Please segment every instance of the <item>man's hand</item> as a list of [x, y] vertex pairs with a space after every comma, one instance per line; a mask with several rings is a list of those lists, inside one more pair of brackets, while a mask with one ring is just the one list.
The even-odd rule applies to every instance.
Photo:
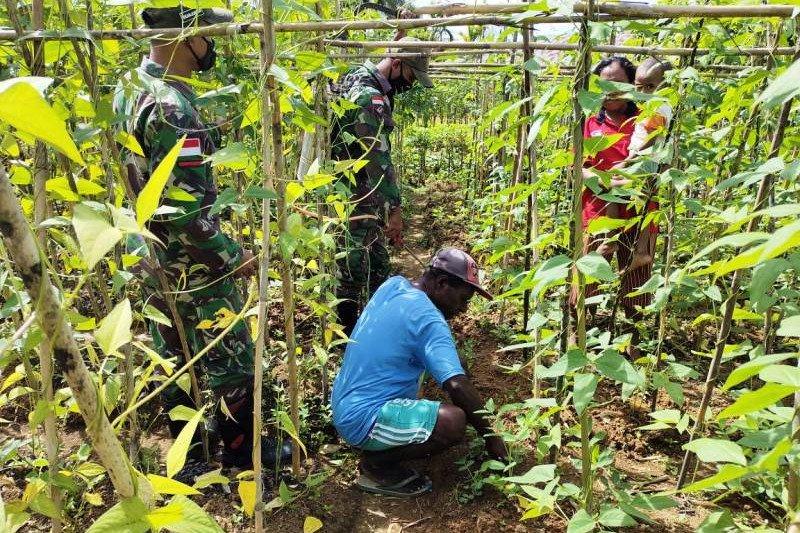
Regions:
[[[404, 7], [400, 7], [397, 12], [396, 18], [401, 19], [412, 19], [419, 18], [419, 15], [408, 9]], [[407, 29], [398, 29], [394, 37], [394, 40], [399, 40], [403, 38], [407, 35]]]
[[485, 438], [485, 448], [487, 452], [493, 459], [504, 460], [508, 458], [508, 452], [504, 442], [500, 436], [490, 436]]
[[402, 211], [400, 207], [394, 207], [389, 213], [385, 231], [387, 238], [392, 245], [399, 248], [403, 246], [403, 231], [404, 227], [402, 217]]
[[236, 276], [243, 278], [248, 278], [254, 275], [257, 270], [258, 262], [251, 250], [245, 249], [242, 253], [242, 257], [239, 266], [236, 271]]

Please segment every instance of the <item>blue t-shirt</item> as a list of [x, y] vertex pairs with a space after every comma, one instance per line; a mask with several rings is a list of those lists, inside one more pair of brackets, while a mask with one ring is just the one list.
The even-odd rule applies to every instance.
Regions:
[[372, 297], [358, 320], [346, 349], [343, 364], [334, 382], [332, 396], [333, 422], [339, 433], [349, 444], [358, 445], [366, 439], [376, 420], [379, 410], [388, 401], [401, 398], [417, 399], [420, 374], [427, 370], [440, 386], [450, 378], [465, 373], [460, 363], [452, 334], [442, 314], [424, 292], [415, 288], [404, 277], [394, 276], [382, 284]]

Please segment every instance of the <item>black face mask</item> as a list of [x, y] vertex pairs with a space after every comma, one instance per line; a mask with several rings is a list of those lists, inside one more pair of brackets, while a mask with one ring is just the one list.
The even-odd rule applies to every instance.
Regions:
[[393, 96], [397, 94], [401, 94], [413, 88], [413, 82], [410, 82], [406, 79], [404, 77], [402, 73], [402, 65], [400, 71], [400, 75], [396, 78], [391, 78], [388, 80], [392, 88], [389, 93], [389, 96]]
[[196, 60], [199, 72], [204, 72], [213, 68], [215, 64], [217, 55], [215, 48], [215, 40], [204, 38], [207, 45], [207, 50], [203, 57], [198, 56], [191, 45], [187, 42], [186, 44], [189, 49]]

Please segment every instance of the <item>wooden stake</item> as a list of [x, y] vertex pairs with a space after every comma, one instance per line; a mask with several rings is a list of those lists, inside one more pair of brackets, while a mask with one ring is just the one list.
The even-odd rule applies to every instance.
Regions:
[[110, 424], [101, 401], [102, 397], [85, 365], [79, 348], [74, 338], [72, 329], [63, 314], [59, 298], [40, 257], [34, 237], [29, 227], [4, 168], [0, 166], [0, 229], [13, 262], [33, 302], [37, 303], [37, 318], [43, 331], [53, 348], [56, 370], [64, 377], [72, 391], [86, 425], [86, 430], [95, 452], [108, 472], [112, 484], [121, 497], [128, 498], [136, 495], [136, 481], [128, 459]]
[[[284, 175], [284, 151], [280, 102], [280, 95], [274, 75], [268, 74], [265, 79], [269, 100], [262, 103], [262, 108], [270, 107], [270, 131], [272, 144], [271, 173], [273, 181], [276, 185], [278, 226], [279, 236], [286, 233], [289, 213], [286, 202], [286, 191], [287, 179]], [[299, 388], [298, 383], [294, 320], [294, 286], [291, 253], [287, 253], [284, 247], [280, 247], [281, 257], [279, 268], [281, 276], [284, 313], [284, 325], [289, 377], [290, 416], [296, 431], [300, 432], [299, 413]], [[273, 7], [272, 0], [262, 0], [262, 11], [264, 34], [265, 67], [267, 72], [275, 60], [276, 52], [275, 32], [276, 28], [273, 18]], [[295, 476], [300, 475], [300, 449], [298, 444], [293, 438], [292, 447], [292, 471]]]
[[[573, 91], [572, 144], [574, 153], [572, 171], [572, 232], [573, 262], [577, 261], [583, 254], [582, 206], [581, 201], [583, 186], [583, 142], [584, 114], [577, 96], [588, 87], [589, 72], [592, 52], [588, 22], [584, 20], [580, 27], [579, 54], [577, 60], [576, 76]], [[590, 441], [591, 429], [590, 407], [586, 406], [580, 415], [581, 441], [581, 456], [582, 466], [581, 477], [583, 497], [583, 508], [591, 514], [593, 507], [593, 485], [591, 449]], [[586, 281], [584, 275], [578, 268], [572, 267], [572, 292], [576, 294], [576, 334], [577, 348], [582, 352], [586, 352], [586, 316], [585, 303]], [[586, 6], [586, 19], [592, 19], [592, 0]]]

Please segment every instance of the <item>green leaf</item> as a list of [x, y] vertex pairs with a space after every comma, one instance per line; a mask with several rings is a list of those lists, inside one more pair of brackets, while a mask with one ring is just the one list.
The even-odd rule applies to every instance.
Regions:
[[795, 392], [798, 388], [796, 387], [772, 383], [768, 383], [758, 390], [744, 393], [730, 406], [726, 408], [717, 415], [716, 419], [721, 420], [750, 413], [773, 405], [778, 401], [787, 396]]
[[20, 131], [28, 134], [40, 140], [56, 149], [80, 165], [86, 165], [67, 130], [65, 123], [47, 102], [37, 89], [27, 81], [19, 80], [8, 80], [0, 86], [0, 119]]
[[596, 522], [585, 510], [579, 509], [572, 517], [569, 522], [567, 528], [567, 533], [588, 533], [594, 530]]
[[306, 450], [304, 443], [300, 440], [298, 431], [288, 414], [284, 411], [279, 411], [277, 415], [280, 429], [285, 432], [296, 442], [303, 452], [304, 456], [308, 456]]
[[511, 483], [533, 485], [550, 481], [555, 478], [555, 471], [556, 465], [552, 464], [547, 464], [543, 465], [537, 465], [533, 467], [527, 472], [520, 476], [503, 477], [503, 481]]
[[644, 378], [627, 359], [623, 357], [617, 352], [613, 350], [608, 350], [595, 360], [595, 365], [600, 373], [617, 381], [638, 386], [644, 385]]
[[782, 73], [770, 83], [768, 87], [759, 96], [758, 101], [763, 103], [767, 107], [773, 107], [782, 104], [800, 93], [800, 60], [797, 60]]
[[800, 315], [795, 315], [783, 319], [780, 324], [776, 332], [776, 335], [786, 337], [800, 337]]
[[162, 193], [176, 162], [186, 136], [184, 135], [167, 154], [159, 164], [136, 199], [136, 220], [140, 227], [144, 227], [145, 223], [150, 219], [157, 209]]
[[92, 270], [97, 263], [110, 251], [123, 236], [123, 232], [111, 225], [103, 214], [83, 203], [74, 206], [73, 210], [72, 223], [76, 234], [83, 259], [87, 263], [87, 270]]
[[738, 479], [748, 473], [749, 469], [745, 467], [733, 464], [725, 464], [720, 469], [718, 473], [714, 475], [694, 483], [683, 488], [681, 492], [691, 493], [714, 488], [724, 483]]
[[223, 533], [223, 529], [218, 525], [214, 519], [195, 503], [185, 496], [177, 495], [166, 506], [152, 511], [146, 516], [155, 531], [162, 529], [176, 533]]
[[253, 185], [249, 187], [245, 190], [244, 195], [246, 197], [258, 199], [277, 199], [277, 194], [272, 190]]
[[762, 369], [770, 365], [784, 360], [797, 355], [795, 354], [772, 354], [758, 357], [750, 361], [739, 366], [730, 373], [722, 388], [723, 391], [727, 390], [748, 379], [753, 376], [757, 375]]
[[230, 206], [237, 203], [238, 199], [238, 191], [233, 187], [227, 187], [219, 193], [215, 201], [212, 205], [208, 214], [212, 216], [220, 213], [225, 209]]
[[735, 531], [739, 529], [736, 525], [729, 510], [719, 511], [710, 514], [697, 529], [695, 533], [718, 533], [728, 531]]
[[102, 319], [94, 334], [95, 339], [100, 347], [106, 355], [120, 355], [118, 349], [132, 340], [131, 325], [132, 327], [132, 314], [130, 302], [127, 298], [118, 303], [107, 316]]
[[591, 402], [598, 384], [598, 377], [593, 374], [574, 374], [574, 380], [573, 401], [577, 413], [581, 415]]
[[167, 477], [171, 478], [183, 468], [192, 438], [202, 417], [205, 408], [203, 406], [181, 430], [178, 436], [169, 450], [166, 457]]
[[742, 449], [739, 445], [731, 441], [719, 439], [701, 438], [688, 443], [683, 446], [683, 449], [691, 451], [695, 453], [701, 461], [708, 462], [719, 462], [739, 464], [745, 466], [747, 462]]
[[576, 262], [577, 269], [589, 277], [603, 281], [613, 281], [617, 276], [606, 259], [601, 255], [595, 252], [592, 252], [578, 259]]
[[193, 487], [199, 490], [214, 484], [221, 484], [226, 485], [230, 483], [230, 479], [221, 474], [221, 468], [220, 468], [196, 477]]
[[592, 137], [584, 138], [583, 147], [584, 156], [589, 157], [593, 156], [617, 143], [625, 135], [620, 133], [619, 134], [596, 136], [598, 137]]
[[290, 204], [299, 198], [302, 197], [305, 192], [305, 188], [300, 184], [294, 181], [290, 181], [286, 186], [285, 193], [286, 204]]
[[800, 368], [788, 365], [772, 365], [763, 369], [759, 374], [759, 378], [766, 382], [775, 383], [792, 386], [800, 388]]
[[144, 158], [144, 154], [143, 150], [135, 136], [127, 132], [121, 130], [115, 135], [115, 140], [124, 147], [131, 152]]
[[147, 508], [139, 498], [133, 497], [134, 498], [123, 499], [103, 514], [88, 528], [87, 533], [143, 533], [150, 530], [150, 523], [146, 520]]
[[631, 527], [637, 525], [637, 521], [620, 509], [616, 508], [609, 508], [600, 513], [598, 520], [603, 526], [615, 528], [624, 527]]
[[147, 478], [156, 494], [181, 495], [191, 495], [200, 494], [200, 491], [176, 480], [153, 474], [147, 474]]

